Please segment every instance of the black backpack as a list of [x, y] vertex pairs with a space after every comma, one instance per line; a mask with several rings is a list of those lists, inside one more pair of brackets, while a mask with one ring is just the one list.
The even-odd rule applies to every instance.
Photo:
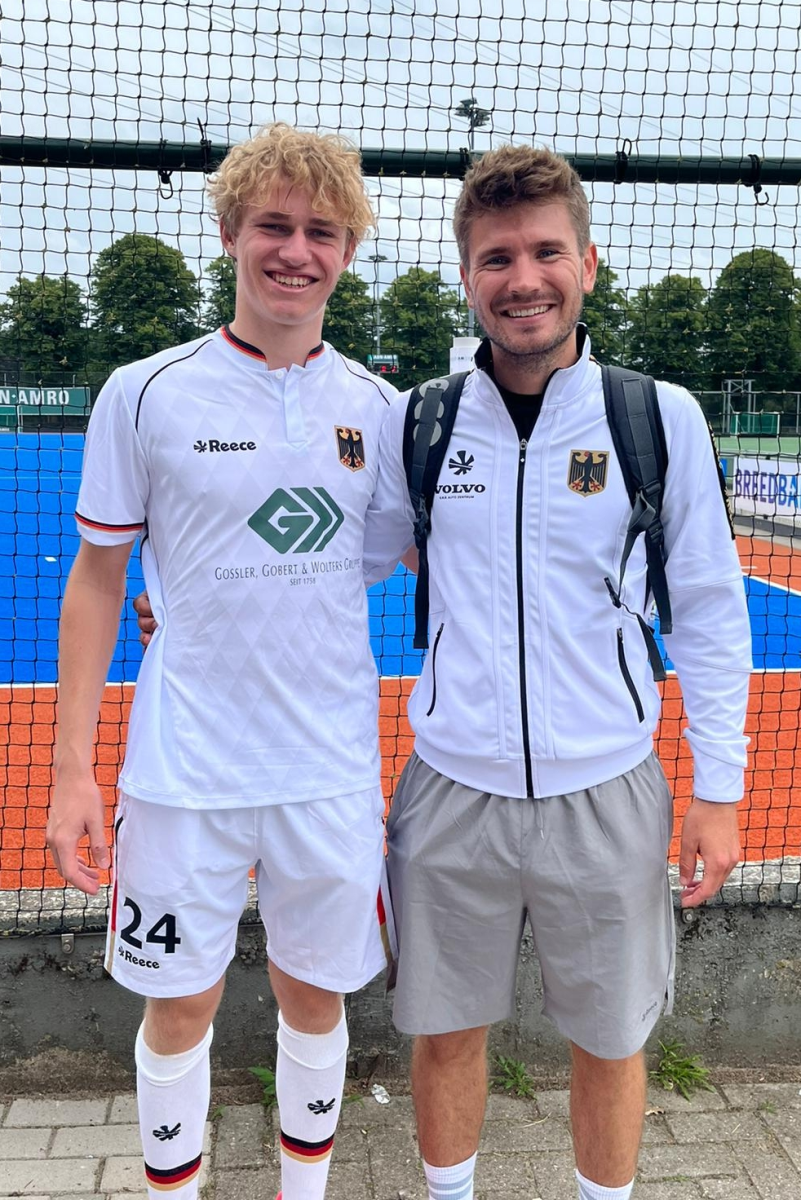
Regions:
[[[601, 366], [607, 419], [632, 508], [616, 587], [609, 578], [604, 579], [615, 607], [621, 607], [620, 595], [626, 565], [636, 539], [642, 533], [645, 537], [648, 592], [653, 594], [663, 635], [672, 632], [672, 617], [665, 570], [664, 534], [660, 516], [668, 459], [666, 444], [654, 380], [649, 376], [618, 367]], [[403, 452], [408, 488], [415, 515], [414, 532], [419, 561], [416, 590], [414, 648], [428, 649], [429, 582], [427, 540], [431, 527], [431, 512], [437, 483], [452, 431], [468, 371], [428, 381], [413, 389], [406, 409]], [[665, 679], [664, 665], [652, 631], [640, 615], [636, 614], [644, 636], [654, 679]]]

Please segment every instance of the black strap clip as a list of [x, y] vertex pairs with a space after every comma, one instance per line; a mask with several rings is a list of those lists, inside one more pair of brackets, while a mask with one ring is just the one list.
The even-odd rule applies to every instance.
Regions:
[[632, 141], [628, 138], [624, 140], [622, 148], [616, 151], [615, 158], [615, 177], [614, 182], [617, 184], [623, 182], [627, 174], [629, 162], [629, 157], [632, 151]]
[[[756, 205], [763, 206], [769, 203], [768, 193], [764, 193], [761, 181], [762, 161], [757, 154], [752, 153], [748, 155], [751, 162], [751, 171], [748, 179], [744, 181], [745, 186], [753, 189]], [[763, 194], [763, 200], [759, 199], [760, 194]]]
[[612, 600], [613, 605], [617, 608], [622, 608], [622, 603], [618, 591], [616, 591], [609, 577], [605, 577], [604, 582]]
[[[159, 194], [162, 199], [169, 200], [173, 197], [174, 191], [171, 179], [173, 171], [163, 166], [158, 166], [157, 171], [159, 182]], [[166, 139], [160, 139], [160, 157], [162, 157], [167, 144]]]
[[197, 122], [200, 130], [200, 146], [203, 158], [202, 165], [202, 172], [205, 176], [211, 173], [213, 169], [211, 161], [211, 143], [206, 134], [206, 127], [198, 118]]

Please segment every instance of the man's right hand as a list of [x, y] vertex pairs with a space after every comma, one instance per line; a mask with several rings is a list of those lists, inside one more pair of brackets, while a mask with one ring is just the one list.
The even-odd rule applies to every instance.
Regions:
[[[93, 774], [70, 777], [64, 772], [55, 784], [46, 834], [46, 839], [58, 869], [67, 883], [90, 895], [96, 894], [99, 889], [99, 869], [107, 869], [110, 865], [110, 854], [104, 827], [104, 804]], [[88, 865], [78, 854], [78, 844], [86, 834], [89, 839], [91, 859], [95, 866]]]
[[133, 608], [137, 614], [139, 631], [139, 639], [143, 647], [147, 647], [158, 625], [154, 618], [147, 591], [143, 591], [133, 601]]

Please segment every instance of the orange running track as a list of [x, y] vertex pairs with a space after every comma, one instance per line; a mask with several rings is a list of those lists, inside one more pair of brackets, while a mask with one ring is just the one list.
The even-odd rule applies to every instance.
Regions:
[[[55, 720], [55, 687], [14, 685], [0, 690], [0, 889], [59, 887], [63, 882], [50, 862], [44, 843]], [[745, 859], [755, 861], [801, 855], [801, 672], [766, 672], [753, 676], [747, 727], [751, 740], [745, 800], [739, 809]], [[105, 690], [97, 739], [97, 775], [106, 801], [106, 822], [111, 830], [117, 772], [122, 761], [133, 685], [109, 684]], [[415, 678], [385, 678], [381, 680], [380, 727], [384, 789], [388, 801], [414, 741], [405, 716], [406, 702]], [[692, 762], [686, 740], [681, 735], [683, 716], [679, 683], [674, 675], [665, 683], [665, 702], [656, 745], [675, 795], [677, 815], [683, 814], [691, 797]], [[801, 592], [801, 555], [787, 547], [757, 539], [737, 538], [744, 571], [777, 585]], [[678, 839], [674, 837], [670, 858], [678, 856]]]

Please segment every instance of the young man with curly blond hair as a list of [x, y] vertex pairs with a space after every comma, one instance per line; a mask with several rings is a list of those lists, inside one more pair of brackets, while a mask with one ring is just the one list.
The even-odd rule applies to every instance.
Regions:
[[[114, 372], [97, 400], [89, 426], [77, 515], [81, 546], [67, 586], [61, 618], [59, 728], [48, 842], [66, 882], [93, 894], [109, 858], [92, 761], [99, 702], [116, 638], [129, 554], [140, 536], [144, 577], [158, 626], [139, 674], [120, 785], [107, 968], [120, 983], [148, 999], [136, 1046], [139, 1110], [149, 1197], [168, 1191], [183, 1200], [196, 1197], [209, 1090], [211, 1030], [254, 866], [261, 912], [267, 933], [270, 977], [279, 1006], [277, 1076], [284, 1200], [322, 1200], [342, 1094], [348, 1039], [341, 994], [363, 987], [387, 962], [388, 932], [383, 903], [383, 811], [377, 738], [377, 677], [369, 642], [362, 550], [367, 512], [376, 483], [379, 432], [394, 391], [321, 341], [325, 305], [373, 220], [356, 151], [339, 137], [302, 133], [279, 123], [232, 150], [208, 185], [225, 250], [237, 264], [236, 311], [230, 326]], [[77, 847], [87, 833], [94, 867], [81, 860]]]

